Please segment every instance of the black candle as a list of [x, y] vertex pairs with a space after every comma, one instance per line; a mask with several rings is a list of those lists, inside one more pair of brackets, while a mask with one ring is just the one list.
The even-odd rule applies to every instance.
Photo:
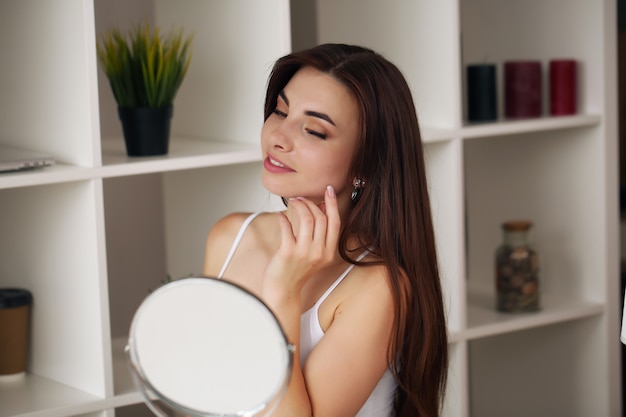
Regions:
[[467, 99], [468, 121], [472, 122], [493, 121], [497, 119], [496, 68], [495, 64], [472, 64], [467, 66], [466, 78], [467, 86]]

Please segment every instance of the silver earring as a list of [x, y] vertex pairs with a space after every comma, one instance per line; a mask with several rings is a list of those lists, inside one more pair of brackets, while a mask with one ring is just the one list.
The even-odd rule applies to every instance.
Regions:
[[353, 182], [354, 189], [353, 190], [351, 194], [351, 199], [354, 203], [355, 202], [359, 199], [361, 192], [361, 190], [365, 184], [365, 180], [359, 178], [355, 178]]

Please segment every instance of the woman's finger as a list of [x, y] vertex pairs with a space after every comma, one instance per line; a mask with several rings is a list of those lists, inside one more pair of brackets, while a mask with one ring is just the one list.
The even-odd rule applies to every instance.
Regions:
[[297, 219], [295, 219], [297, 223], [296, 240], [301, 246], [310, 242], [313, 238], [313, 233], [315, 225], [315, 219], [308, 206], [307, 201], [303, 198], [297, 198], [293, 199], [290, 199], [289, 203], [293, 213], [296, 215]]
[[277, 219], [279, 224], [281, 236], [281, 246], [293, 246], [295, 243], [295, 239], [293, 231], [293, 228], [291, 223], [287, 217], [283, 212], [277, 212]]
[[318, 205], [308, 199], [304, 199], [300, 200], [306, 207], [309, 211], [305, 215], [313, 221], [311, 234], [310, 236], [313, 242], [325, 246], [326, 244], [327, 222], [327, 218], [325, 213]]
[[325, 195], [325, 215], [327, 219], [327, 223], [325, 241], [326, 247], [336, 249], [340, 231], [341, 223], [335, 191], [332, 185], [328, 185]]

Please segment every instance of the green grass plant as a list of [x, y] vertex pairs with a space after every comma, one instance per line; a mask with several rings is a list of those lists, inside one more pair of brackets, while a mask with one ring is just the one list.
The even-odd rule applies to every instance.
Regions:
[[136, 26], [125, 33], [116, 28], [104, 33], [97, 45], [98, 60], [107, 77], [117, 104], [120, 108], [143, 107], [162, 107], [171, 106], [190, 65], [192, 36], [186, 36], [183, 30], [177, 30], [165, 35], [161, 34], [158, 27], [153, 28], [147, 23]]

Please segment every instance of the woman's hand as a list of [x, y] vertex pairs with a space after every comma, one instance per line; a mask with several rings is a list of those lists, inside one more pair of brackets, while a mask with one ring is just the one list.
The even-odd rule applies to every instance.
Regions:
[[264, 292], [281, 292], [285, 295], [298, 295], [308, 278], [317, 271], [331, 263], [337, 255], [337, 244], [341, 224], [335, 192], [332, 186], [327, 186], [324, 202], [318, 205], [307, 199], [301, 198], [293, 198], [289, 200], [289, 217], [283, 213], [277, 213], [280, 228], [281, 242], [278, 250], [269, 263], [264, 274]]
[[[288, 205], [288, 215], [277, 213], [281, 239], [278, 250], [270, 260], [263, 274], [262, 298], [275, 313], [288, 339], [299, 351], [300, 331], [300, 319], [302, 311], [301, 290], [309, 278], [316, 272], [334, 260], [337, 255], [337, 245], [340, 229], [340, 219], [336, 196], [333, 187], [328, 185], [324, 200], [319, 206], [309, 200], [301, 198], [290, 199]], [[287, 392], [274, 414], [279, 417], [312, 416], [312, 404], [307, 390], [299, 359], [293, 362], [292, 374]]]

